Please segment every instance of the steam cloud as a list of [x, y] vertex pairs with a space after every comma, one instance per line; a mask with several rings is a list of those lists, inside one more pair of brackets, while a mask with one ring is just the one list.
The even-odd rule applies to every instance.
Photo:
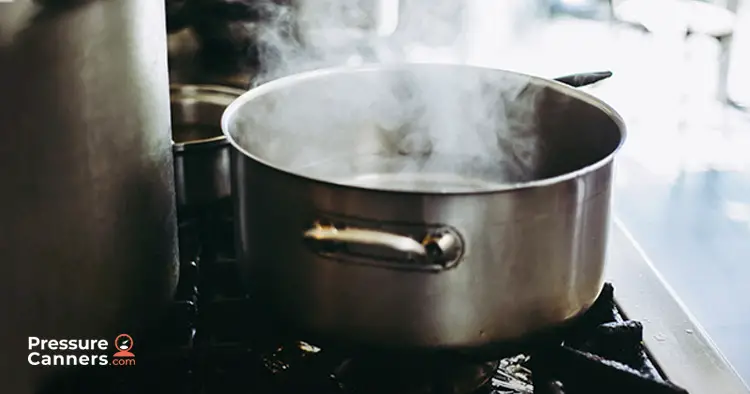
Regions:
[[267, 94], [243, 108], [230, 132], [236, 142], [252, 154], [279, 167], [315, 178], [382, 189], [417, 189], [430, 192], [462, 191], [492, 188], [499, 184], [528, 181], [539, 176], [541, 150], [534, 108], [541, 90], [530, 84], [528, 78], [476, 68], [466, 68], [443, 65], [404, 66], [410, 48], [416, 41], [447, 40], [461, 35], [461, 2], [453, 0], [406, 0], [410, 7], [401, 13], [397, 32], [380, 35], [369, 18], [377, 13], [363, 1], [341, 0], [302, 1], [297, 7], [266, 0], [262, 4], [267, 22], [253, 24], [252, 29], [260, 48], [262, 71], [254, 82], [256, 86], [285, 75], [332, 66], [372, 64], [347, 73], [328, 73]]

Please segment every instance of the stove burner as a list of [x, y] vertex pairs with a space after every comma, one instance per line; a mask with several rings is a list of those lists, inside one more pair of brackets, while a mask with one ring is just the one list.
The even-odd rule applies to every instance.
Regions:
[[231, 203], [225, 202], [215, 207], [206, 207], [190, 212], [181, 212], [180, 236], [182, 264], [178, 298], [165, 322], [148, 335], [132, 335], [137, 345], [137, 367], [125, 371], [121, 368], [88, 368], [64, 374], [44, 390], [42, 394], [79, 393], [120, 394], [161, 393], [199, 394], [250, 393], [263, 394], [287, 393], [346, 394], [404, 393], [409, 394], [583, 394], [595, 393], [686, 394], [684, 390], [668, 382], [649, 359], [642, 344], [642, 327], [640, 323], [623, 318], [614, 301], [614, 288], [607, 283], [598, 300], [577, 322], [552, 340], [525, 348], [523, 353], [497, 361], [475, 362], [453, 354], [419, 358], [387, 357], [370, 353], [354, 356], [329, 348], [321, 349], [309, 343], [275, 337], [261, 329], [262, 317], [255, 313], [249, 298], [243, 292], [233, 247]]
[[500, 361], [498, 368], [491, 382], [493, 388], [502, 392], [523, 393], [534, 393], [534, 388], [532, 382], [532, 375], [528, 367], [530, 359], [527, 355], [519, 355], [518, 356], [507, 358]]

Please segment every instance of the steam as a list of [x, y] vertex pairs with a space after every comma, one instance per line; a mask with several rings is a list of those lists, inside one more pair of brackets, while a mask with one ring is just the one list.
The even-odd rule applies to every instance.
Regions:
[[[378, 15], [390, 10], [382, 10], [374, 5], [392, 3], [397, 6], [399, 1], [334, 0], [299, 1], [296, 5], [270, 0], [263, 0], [257, 7], [264, 7], [266, 22], [252, 24], [253, 33], [261, 49], [261, 60], [263, 68], [253, 81], [255, 85], [286, 75], [325, 67], [369, 63], [379, 63], [399, 60], [400, 56], [393, 53], [403, 46], [403, 40], [384, 40], [374, 29]], [[393, 8], [388, 16], [393, 16], [398, 10]]]
[[483, 69], [443, 65], [407, 65], [409, 49], [417, 42], [434, 41], [460, 43], [462, 3], [452, 0], [409, 0], [411, 12], [401, 13], [397, 31], [390, 31], [387, 20], [373, 21], [372, 16], [382, 12], [366, 6], [364, 1], [338, 0], [303, 1], [296, 7], [265, 0], [268, 22], [252, 25], [261, 49], [262, 71], [253, 82], [255, 86], [286, 75], [333, 66], [361, 66], [344, 72], [331, 72], [300, 80], [286, 88], [279, 88], [248, 104], [239, 114], [231, 134], [238, 143], [253, 155], [284, 169], [335, 182], [387, 189], [418, 189], [430, 192], [475, 190], [495, 187], [499, 184], [528, 181], [540, 177], [541, 150], [535, 109], [541, 90], [526, 77]]

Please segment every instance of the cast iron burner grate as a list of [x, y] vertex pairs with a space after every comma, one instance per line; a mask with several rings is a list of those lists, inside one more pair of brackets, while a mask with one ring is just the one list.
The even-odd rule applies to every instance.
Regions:
[[183, 215], [180, 231], [182, 270], [176, 301], [164, 324], [150, 335], [134, 338], [137, 367], [90, 368], [66, 374], [49, 387], [48, 393], [138, 394], [142, 393], [219, 394], [243, 393], [254, 394], [290, 393], [343, 394], [349, 393], [470, 394], [540, 393], [549, 394], [613, 393], [668, 394], [687, 393], [664, 379], [649, 358], [642, 343], [642, 326], [639, 322], [625, 319], [615, 306], [613, 285], [607, 284], [597, 302], [564, 337], [552, 345], [528, 348], [526, 353], [492, 362], [471, 362], [464, 360], [400, 360], [352, 359], [300, 341], [271, 341], [268, 333], [260, 332], [261, 322], [254, 321], [249, 299], [243, 293], [233, 250], [233, 229], [229, 204]]

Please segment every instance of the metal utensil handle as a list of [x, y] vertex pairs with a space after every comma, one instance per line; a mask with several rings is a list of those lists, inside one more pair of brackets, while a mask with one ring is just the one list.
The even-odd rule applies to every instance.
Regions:
[[303, 233], [306, 239], [320, 241], [361, 244], [385, 247], [397, 251], [416, 254], [420, 256], [427, 256], [427, 250], [426, 246], [410, 237], [374, 230], [354, 228], [347, 228], [341, 229], [331, 226], [325, 226], [317, 225]]
[[556, 81], [576, 88], [591, 85], [600, 81], [607, 79], [614, 74], [610, 71], [601, 71], [597, 72], [593, 72], [574, 74], [560, 77], [553, 79]]

